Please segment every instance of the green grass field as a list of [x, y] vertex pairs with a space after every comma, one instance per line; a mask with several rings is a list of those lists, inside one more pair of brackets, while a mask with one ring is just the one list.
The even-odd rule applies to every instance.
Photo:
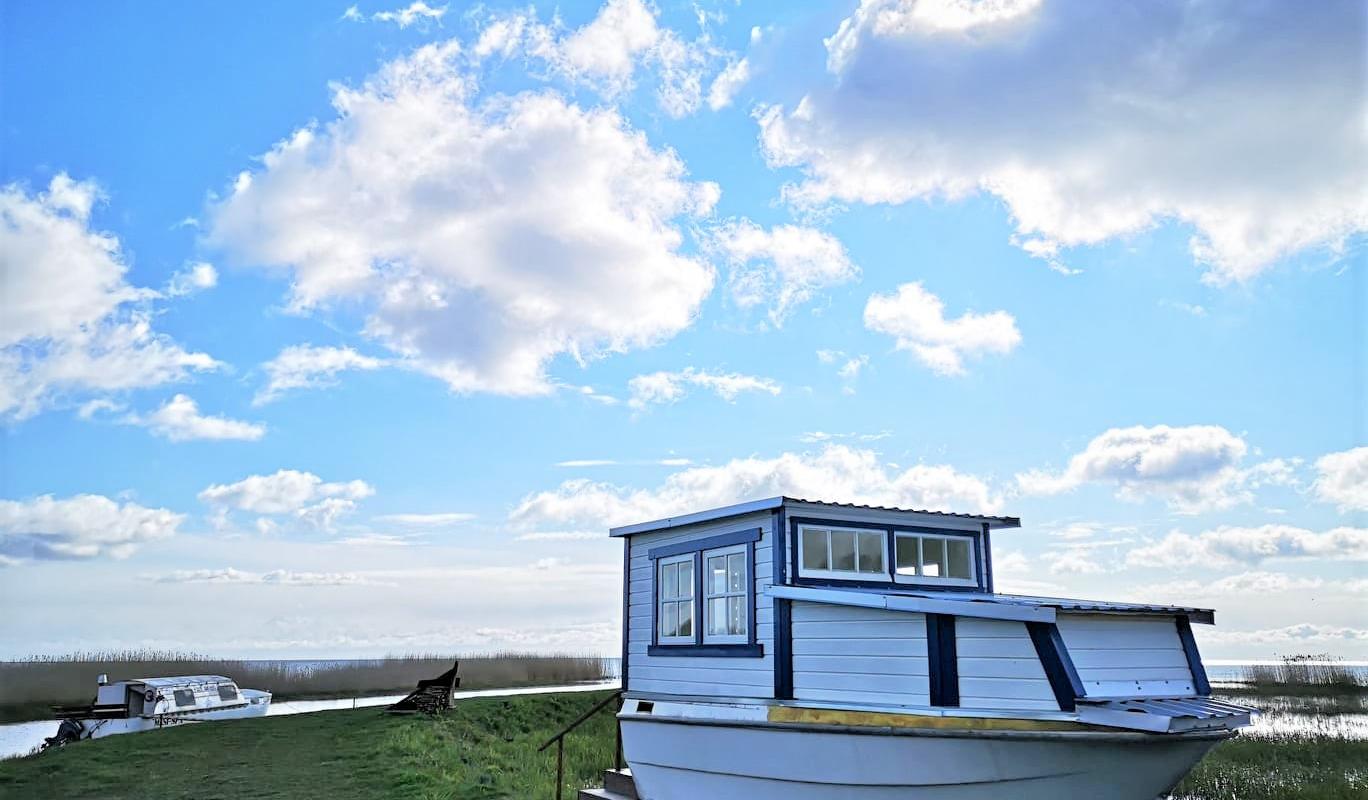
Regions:
[[[536, 753], [538, 745], [605, 696], [605, 691], [466, 700], [443, 717], [390, 717], [373, 708], [198, 725], [85, 742], [33, 757], [0, 762], [0, 798], [216, 799], [241, 798], [412, 798], [537, 800], [554, 796], [554, 752]], [[1189, 800], [1343, 800], [1368, 796], [1368, 742], [1329, 735], [1270, 738], [1243, 736], [1218, 746], [1178, 788], [1177, 796]], [[573, 789], [598, 783], [601, 770], [613, 764], [613, 717], [605, 711], [590, 720], [566, 741], [566, 798], [574, 798]]]

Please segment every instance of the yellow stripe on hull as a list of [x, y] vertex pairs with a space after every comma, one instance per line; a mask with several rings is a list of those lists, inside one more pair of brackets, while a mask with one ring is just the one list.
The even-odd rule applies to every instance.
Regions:
[[790, 723], [858, 727], [906, 728], [973, 731], [1051, 731], [1055, 732], [1114, 731], [1103, 727], [1062, 720], [1044, 720], [951, 716], [934, 716], [896, 713], [783, 706], [771, 706], [768, 711], [768, 720], [773, 723]]

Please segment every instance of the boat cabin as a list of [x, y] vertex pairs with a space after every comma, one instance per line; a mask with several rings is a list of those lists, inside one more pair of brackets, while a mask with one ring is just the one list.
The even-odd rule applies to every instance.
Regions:
[[108, 713], [117, 710], [130, 717], [149, 717], [173, 713], [180, 714], [231, 708], [249, 704], [251, 698], [245, 697], [233, 680], [227, 677], [215, 675], [186, 676], [131, 679], [112, 683], [102, 682], [98, 687], [94, 710]]
[[1192, 633], [1192, 624], [1212, 624], [1214, 613], [1209, 609], [1006, 595], [994, 592], [992, 550], [993, 533], [1021, 526], [1018, 518], [897, 509], [777, 497], [612, 529], [611, 535], [625, 540], [623, 683], [627, 699], [738, 702], [955, 714], [1056, 717], [1145, 730], [1174, 731], [1227, 716], [1214, 700]]

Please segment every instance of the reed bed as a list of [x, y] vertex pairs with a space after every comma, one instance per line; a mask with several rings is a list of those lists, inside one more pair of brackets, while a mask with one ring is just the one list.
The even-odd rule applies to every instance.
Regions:
[[1332, 693], [1339, 692], [1354, 693], [1366, 690], [1368, 686], [1358, 672], [1330, 655], [1286, 655], [1276, 664], [1247, 665], [1243, 668], [1242, 683], [1250, 690], [1261, 693], [1276, 693], [1300, 690], [1314, 690], [1319, 693]]
[[107, 673], [112, 682], [125, 678], [198, 674], [222, 674], [235, 680], [241, 687], [268, 690], [283, 699], [342, 697], [403, 692], [422, 679], [434, 677], [450, 668], [453, 661], [460, 660], [461, 687], [471, 689], [564, 684], [613, 678], [616, 669], [610, 660], [594, 656], [569, 654], [539, 655], [511, 652], [469, 655], [410, 654], [363, 660], [278, 661], [218, 659], [190, 653], [135, 650], [119, 652], [96, 652], [51, 656], [35, 656], [16, 661], [0, 662], [0, 708], [9, 710], [0, 716], [14, 718], [16, 708], [30, 712], [54, 704], [87, 703], [93, 695], [98, 674]]

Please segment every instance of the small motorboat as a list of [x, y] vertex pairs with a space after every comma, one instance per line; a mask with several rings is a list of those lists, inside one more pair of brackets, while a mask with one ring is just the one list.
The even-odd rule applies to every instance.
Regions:
[[57, 733], [45, 741], [44, 749], [75, 741], [191, 723], [265, 716], [272, 697], [271, 692], [239, 688], [231, 678], [217, 675], [205, 675], [131, 679], [112, 683], [102, 673], [97, 680], [98, 686], [95, 701], [84, 706], [54, 706], [55, 716], [61, 720]]

